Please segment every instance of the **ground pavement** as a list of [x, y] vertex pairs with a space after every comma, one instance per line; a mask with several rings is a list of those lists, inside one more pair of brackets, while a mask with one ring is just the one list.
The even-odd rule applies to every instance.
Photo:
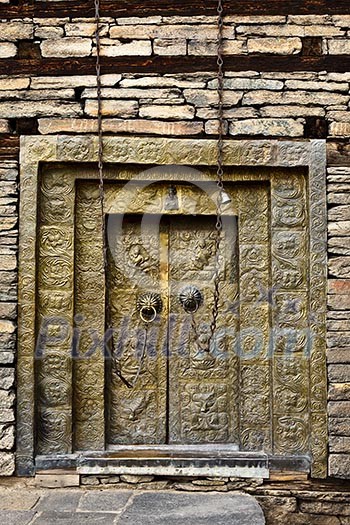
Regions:
[[210, 525], [264, 525], [265, 521], [261, 509], [253, 497], [244, 494], [196, 493], [168, 491], [155, 491], [103, 489], [65, 489], [37, 490], [24, 487], [20, 489], [0, 489], [0, 525]]

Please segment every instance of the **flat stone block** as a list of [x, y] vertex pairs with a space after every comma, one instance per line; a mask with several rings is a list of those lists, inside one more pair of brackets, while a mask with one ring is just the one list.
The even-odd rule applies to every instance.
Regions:
[[328, 293], [333, 294], [348, 294], [350, 297], [350, 279], [329, 279], [328, 282]]
[[350, 204], [350, 195], [348, 191], [348, 193], [342, 192], [338, 191], [340, 192], [332, 192], [327, 195], [327, 200], [328, 204], [346, 204], [344, 205]]
[[329, 387], [328, 396], [330, 400], [345, 400], [350, 401], [350, 383], [341, 383], [337, 384], [330, 384]]
[[[102, 114], [106, 116], [131, 117], [136, 115], [138, 111], [138, 102], [131, 100], [102, 100]], [[98, 112], [98, 104], [97, 100], [92, 100], [88, 99], [90, 100], [86, 100], [85, 107], [85, 112], [87, 115], [96, 117]]]
[[7, 452], [0, 452], [0, 476], [11, 476], [14, 474], [15, 468], [15, 458], [13, 453]]
[[[195, 39], [193, 40], [189, 40], [188, 45], [188, 55], [205, 56], [215, 56], [217, 53], [217, 45], [215, 40], [199, 40]], [[223, 42], [223, 50], [224, 54], [232, 54], [237, 55], [246, 53], [246, 45], [245, 41], [229, 40], [225, 39]]]
[[93, 512], [89, 513], [81, 512], [77, 513], [65, 512], [44, 512], [34, 520], [33, 525], [106, 525], [114, 525], [116, 514], [97, 513]]
[[35, 477], [35, 486], [40, 487], [51, 488], [55, 488], [72, 487], [79, 486], [80, 478], [79, 474], [63, 474], [57, 473], [59, 474], [37, 474]]
[[344, 221], [328, 222], [328, 231], [329, 235], [340, 236], [345, 236], [349, 235], [350, 227], [350, 223], [349, 219]]
[[[126, 43], [121, 43], [123, 42], [109, 40], [107, 43], [111, 45], [102, 45], [101, 50], [101, 56], [106, 56], [110, 57], [119, 56], [150, 56], [152, 53], [152, 43], [148, 40], [137, 40]], [[105, 44], [107, 42], [104, 40], [100, 41]]]
[[229, 131], [231, 135], [253, 135], [276, 136], [302, 136], [304, 128], [303, 124], [292, 119], [250, 119], [248, 120], [244, 120], [231, 123]]
[[350, 207], [349, 205], [347, 206], [336, 206], [332, 208], [328, 211], [328, 217], [330, 221], [346, 221], [350, 220]]
[[[128, 34], [132, 39], [143, 40], [150, 43], [149, 39], [157, 38], [178, 39], [217, 40], [217, 28], [214, 24], [212, 25], [206, 24], [201, 26], [197, 24], [186, 25], [182, 24], [176, 25], [165, 24], [161, 26], [157, 25], [137, 25], [126, 28], [120, 25], [112, 27], [110, 30], [110, 35], [111, 39], [123, 39]], [[225, 37], [230, 35], [227, 33], [233, 33], [233, 29], [228, 28], [224, 34]], [[102, 44], [105, 44], [105, 39], [102, 39]]]
[[154, 477], [152, 476], [145, 476], [127, 475], [121, 475], [120, 478], [121, 481], [128, 483], [135, 484], [149, 482], [153, 481]]
[[329, 129], [329, 133], [331, 136], [342, 137], [346, 137], [349, 135], [350, 131], [350, 123], [342, 122], [334, 122], [330, 125]]
[[[350, 331], [350, 316], [346, 317], [346, 310], [350, 310], [350, 299], [349, 301], [349, 305], [348, 307], [344, 309], [343, 314], [344, 314], [344, 318], [334, 319], [331, 318], [332, 314], [340, 313], [341, 314], [343, 312], [329, 311], [328, 314], [327, 329], [329, 332], [346, 330]], [[341, 297], [347, 297], [349, 296], [339, 296]]]
[[31, 39], [33, 36], [33, 27], [34, 27], [32, 23], [26, 23], [22, 21], [14, 21], [12, 22], [2, 22], [1, 27], [0, 40], [3, 41], [13, 41], [13, 42], [24, 39]]
[[[15, 438], [14, 425], [0, 425], [0, 449], [9, 450], [11, 450], [14, 446], [15, 442]], [[1, 501], [0, 503], [0, 509], [1, 507]]]
[[[31, 89], [56, 89], [80, 87], [96, 87], [96, 77], [92, 75], [78, 75], [80, 76], [60, 77], [33, 77], [30, 85]], [[101, 82], [102, 86], [114, 86], [121, 78], [121, 74], [106, 74], [101, 76]]]
[[[40, 493], [37, 492], [30, 489], [22, 490], [24, 489], [0, 489], [0, 511], [5, 511], [3, 510], [11, 511], [21, 511], [30, 510], [34, 508], [38, 501], [40, 497]], [[0, 523], [2, 516], [0, 512]]]
[[[0, 522], [4, 525], [29, 525], [32, 521], [32, 520], [35, 515], [35, 511], [0, 511]], [[45, 524], [48, 525], [48, 523]]]
[[62, 492], [58, 491], [51, 492], [42, 496], [39, 501], [35, 507], [35, 510], [38, 512], [44, 511], [67, 512], [76, 512], [79, 502], [83, 495], [83, 492], [79, 490], [80, 491], [66, 491]]
[[350, 456], [350, 437], [346, 437], [330, 436], [329, 441], [329, 449], [331, 453], [342, 453], [349, 454]]
[[[248, 78], [224, 78], [224, 89], [241, 90], [262, 90], [266, 89], [276, 91], [283, 89], [283, 82], [276, 80]], [[217, 80], [212, 80], [208, 82], [208, 89], [217, 89], [218, 84]]]
[[[301, 501], [300, 506], [300, 510], [305, 513], [327, 515], [333, 515], [350, 516], [350, 506], [346, 503], [335, 503], [319, 501]], [[330, 469], [332, 468], [331, 465], [332, 459], [339, 457], [340, 459], [341, 455], [337, 456], [331, 456], [330, 461]], [[337, 472], [337, 469], [333, 474]], [[350, 464], [348, 462], [348, 467]], [[339, 477], [338, 475], [334, 477]]]
[[[216, 92], [212, 90], [203, 90], [185, 89], [184, 94], [185, 98], [188, 103], [192, 104], [197, 107], [201, 107], [216, 106], [218, 103], [218, 96]], [[238, 104], [242, 98], [243, 92], [230, 91], [226, 90], [224, 93], [224, 106], [230, 106]], [[268, 92], [271, 93], [271, 91]]]
[[328, 264], [329, 266], [330, 275], [335, 277], [344, 278], [349, 278], [350, 276], [350, 257], [337, 257], [330, 259]]
[[350, 353], [348, 349], [346, 348], [331, 348], [327, 350], [327, 360], [328, 364], [342, 364], [340, 363], [349, 364], [350, 362]]
[[9, 303], [3, 302], [5, 303], [0, 303], [0, 317], [2, 318], [15, 319], [16, 317], [17, 307], [16, 303]]
[[350, 418], [336, 418], [330, 417], [328, 421], [329, 431], [331, 435], [338, 436], [350, 436]]
[[330, 332], [327, 336], [327, 346], [330, 348], [348, 348], [350, 345], [350, 332]]
[[328, 49], [330, 54], [340, 55], [343, 54], [349, 54], [350, 52], [350, 42], [348, 39], [344, 38], [345, 39], [337, 39], [331, 40], [331, 38], [328, 42]]
[[76, 102], [62, 101], [51, 101], [47, 100], [35, 101], [35, 102], [27, 100], [28, 101], [12, 101], [0, 102], [0, 117], [11, 118], [17, 118], [24, 117], [26, 118], [43, 116], [47, 117], [52, 116], [78, 116], [82, 114], [82, 110], [80, 104]]
[[[197, 135], [203, 132], [204, 126], [203, 122], [179, 121], [166, 121], [139, 119], [131, 119], [105, 118], [103, 121], [103, 131], [117, 133], [135, 133], [178, 136]], [[70, 119], [39, 119], [39, 129], [41, 134], [47, 134], [64, 132], [89, 133], [97, 133], [97, 119]]]
[[255, 39], [248, 39], [247, 45], [249, 53], [269, 53], [274, 54], [289, 55], [299, 53], [302, 47], [301, 38], [257, 38]]
[[164, 105], [154, 105], [152, 106], [142, 106], [139, 111], [140, 117], [147, 118], [174, 119], [178, 120], [187, 119], [193, 119], [194, 117], [195, 111], [193, 107], [189, 105], [178, 106]]
[[122, 514], [120, 521], [124, 525], [207, 525], [227, 525], [231, 524], [240, 525], [263, 525], [265, 521], [262, 510], [253, 497], [239, 494], [225, 495], [221, 494], [167, 493], [148, 492], [136, 495], [132, 503]]
[[314, 24], [309, 26], [288, 24], [272, 25], [262, 25], [240, 25], [236, 27], [237, 34], [245, 36], [257, 35], [262, 36], [279, 36], [285, 37], [298, 36], [302, 37], [309, 36], [342, 36], [346, 33], [342, 29], [332, 26]]
[[311, 107], [298, 105], [284, 106], [275, 106], [265, 106], [260, 109], [260, 113], [262, 117], [273, 117], [277, 118], [280, 117], [285, 118], [290, 117], [294, 118], [299, 117], [305, 117], [310, 116], [323, 117], [325, 114], [325, 109], [318, 107]]
[[328, 405], [328, 412], [330, 416], [335, 417], [350, 417], [350, 401], [345, 401], [341, 400], [343, 401], [330, 401]]
[[67, 37], [60, 39], [52, 39], [43, 41], [41, 45], [42, 56], [45, 57], [82, 57], [91, 55], [92, 44], [92, 40], [88, 38], [83, 38]]
[[332, 364], [328, 366], [328, 375], [329, 379], [331, 382], [340, 383], [345, 383], [350, 382], [350, 367], [347, 363], [346, 365], [342, 364]]
[[162, 39], [155, 39], [153, 45], [154, 53], [158, 55], [186, 55], [187, 51], [187, 44], [186, 40]]
[[97, 491], [93, 490], [85, 493], [80, 502], [79, 507], [79, 511], [111, 512], [118, 512], [122, 510], [127, 503], [133, 492], [129, 491]]
[[10, 368], [0, 368], [0, 388], [6, 390], [10, 389], [14, 384], [15, 373], [14, 369]]

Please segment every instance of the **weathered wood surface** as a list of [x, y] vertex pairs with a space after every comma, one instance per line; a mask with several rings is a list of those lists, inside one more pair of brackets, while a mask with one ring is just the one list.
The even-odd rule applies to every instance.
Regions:
[[[226, 55], [224, 66], [226, 70], [235, 71], [264, 71], [268, 72], [311, 71], [346, 72], [350, 70], [350, 55], [314, 57], [306, 56], [286, 56], [254, 55], [248, 56]], [[217, 71], [216, 57], [170, 56], [138, 57], [130, 57], [102, 57], [101, 62], [103, 73], [158, 73], [162, 74], [173, 73], [183, 73]], [[27, 59], [0, 59], [1, 74], [8, 75], [57, 76], [62, 75], [95, 74], [95, 57], [89, 57], [63, 59], [59, 58]]]
[[[166, 0], [101, 0], [101, 12], [102, 16], [125, 17], [135, 16], [142, 17], [154, 15], [179, 16], [216, 15], [217, 0], [174, 0], [170, 2]], [[350, 5], [348, 0], [305, 0], [301, 1], [291, 0], [270, 0], [262, 2], [258, 0], [225, 0], [225, 13], [229, 15], [276, 15], [299, 14], [345, 14], [350, 13]], [[0, 18], [37, 17], [58, 17], [62, 16], [89, 17], [94, 16], [94, 0], [83, 0], [79, 2], [69, 1], [48, 2], [31, 0], [18, 0], [18, 2], [13, 2], [9, 5], [5, 4], [0, 6]]]
[[338, 141], [336, 142], [331, 142], [327, 144], [327, 162], [329, 166], [339, 166], [350, 167], [350, 142], [342, 142]]
[[17, 159], [19, 154], [19, 136], [0, 136], [0, 159], [7, 159], [11, 160], [13, 159]]

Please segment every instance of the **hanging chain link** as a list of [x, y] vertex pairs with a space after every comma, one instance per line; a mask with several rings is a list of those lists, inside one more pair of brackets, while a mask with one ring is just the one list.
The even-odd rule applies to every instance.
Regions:
[[217, 55], [217, 83], [218, 105], [218, 130], [217, 153], [217, 169], [216, 173], [217, 177], [216, 182], [218, 190], [217, 194], [216, 207], [217, 214], [216, 218], [215, 259], [214, 290], [214, 300], [212, 312], [212, 319], [210, 327], [209, 349], [217, 327], [217, 321], [219, 312], [220, 290], [220, 248], [221, 244], [223, 227], [222, 214], [222, 205], [224, 188], [223, 181], [223, 171], [224, 123], [223, 100], [224, 79], [223, 60], [223, 28], [224, 24], [223, 13], [223, 4], [222, 0], [218, 0], [217, 12], [218, 16]]
[[[216, 174], [217, 196], [216, 202], [215, 245], [214, 251], [215, 255], [214, 264], [214, 290], [213, 299], [212, 318], [209, 329], [209, 334], [206, 351], [209, 352], [211, 348], [217, 327], [217, 322], [219, 313], [220, 291], [220, 250], [223, 230], [222, 211], [222, 206], [224, 191], [223, 177], [224, 173], [223, 166], [224, 162], [223, 158], [224, 140], [224, 120], [223, 101], [224, 81], [223, 38], [224, 19], [223, 14], [223, 0], [218, 0], [217, 9], [217, 26], [218, 30], [217, 37], [217, 84], [218, 106], [218, 129], [217, 152], [217, 167]], [[199, 342], [198, 327], [195, 318], [195, 313], [191, 314], [191, 328], [195, 336], [195, 341]]]
[[[96, 75], [97, 97], [97, 111], [98, 141], [98, 163], [99, 191], [101, 215], [101, 230], [103, 246], [103, 259], [105, 280], [107, 280], [108, 270], [108, 248], [106, 235], [105, 214], [104, 170], [103, 152], [103, 130], [102, 107], [101, 55], [101, 50], [100, 33], [101, 29], [100, 12], [100, 0], [94, 0], [95, 6], [95, 29], [96, 59]], [[112, 360], [113, 371], [128, 388], [133, 388], [137, 382], [142, 369], [146, 353], [147, 340], [148, 336], [147, 327], [145, 323], [145, 333], [141, 355], [137, 372], [132, 382], [128, 381], [124, 376], [120, 368], [115, 349], [112, 317], [108, 297], [107, 285], [105, 286], [106, 292], [105, 308], [106, 322], [106, 328], [110, 335], [109, 340], [104, 344], [108, 345], [109, 354]]]
[[[223, 0], [218, 0], [217, 11], [217, 25], [218, 29], [217, 40], [217, 83], [218, 105], [218, 128], [216, 181], [217, 187], [216, 213], [215, 262], [213, 307], [212, 312], [212, 320], [210, 326], [210, 335], [208, 341], [208, 352], [216, 331], [220, 297], [220, 249], [223, 229], [222, 212], [222, 204], [224, 188], [223, 183], [223, 149], [224, 125], [223, 102], [224, 74], [223, 65], [223, 28], [224, 24], [223, 13]], [[97, 116], [98, 134], [98, 162], [99, 192], [101, 207], [101, 229], [103, 241], [103, 255], [105, 278], [107, 278], [108, 262], [105, 216], [104, 173], [103, 148], [102, 90], [101, 73], [101, 50], [100, 33], [101, 29], [100, 12], [100, 0], [94, 0], [95, 8], [95, 21], [96, 29], [95, 33], [96, 53]], [[112, 335], [109, 341], [114, 371], [126, 386], [133, 388], [138, 380], [145, 357], [148, 331], [145, 323], [145, 334], [143, 348], [138, 370], [131, 384], [122, 374], [115, 353], [113, 331], [113, 326], [109, 302], [106, 297], [105, 305], [107, 329], [112, 330]], [[192, 326], [197, 333], [195, 321], [192, 314]]]

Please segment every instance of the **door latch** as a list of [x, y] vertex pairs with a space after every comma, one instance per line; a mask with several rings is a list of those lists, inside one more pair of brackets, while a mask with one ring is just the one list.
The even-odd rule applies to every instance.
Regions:
[[179, 294], [179, 300], [184, 309], [188, 313], [193, 314], [196, 312], [203, 302], [203, 296], [199, 289], [193, 285], [189, 285], [182, 289]]
[[163, 303], [160, 294], [151, 292], [142, 294], [138, 297], [137, 302], [137, 308], [140, 317], [142, 321], [146, 323], [150, 323], [154, 321], [159, 313], [161, 312], [163, 307]]

